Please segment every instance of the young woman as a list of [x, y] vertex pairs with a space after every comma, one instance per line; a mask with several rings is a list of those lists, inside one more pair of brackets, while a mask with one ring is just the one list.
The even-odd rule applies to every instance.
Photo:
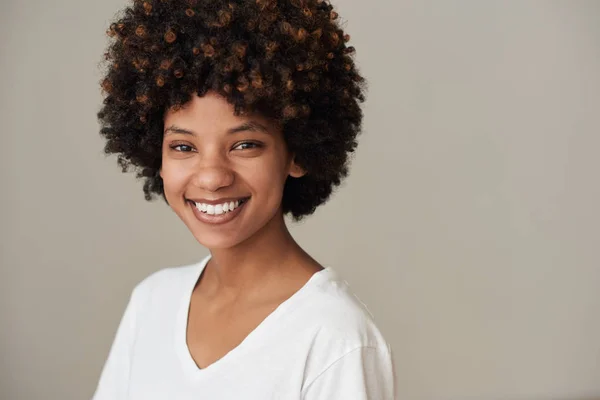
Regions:
[[94, 394], [94, 400], [217, 399], [393, 400], [395, 389], [391, 350], [364, 306], [331, 267], [324, 268], [296, 243], [285, 226], [285, 214], [298, 221], [324, 202], [347, 173], [348, 155], [354, 150], [362, 119], [363, 81], [355, 67], [345, 35], [330, 4], [319, 0], [151, 0], [134, 2], [107, 31], [113, 39], [106, 54], [108, 69], [103, 84], [105, 99], [99, 117], [108, 155], [115, 153], [124, 171], [136, 167], [147, 199], [160, 194], [201, 244], [210, 250], [210, 256], [193, 265], [162, 269], [142, 281], [133, 290]]

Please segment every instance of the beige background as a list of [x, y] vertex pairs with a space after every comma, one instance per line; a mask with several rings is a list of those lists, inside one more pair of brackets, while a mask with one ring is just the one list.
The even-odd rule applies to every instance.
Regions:
[[[394, 349], [401, 399], [600, 399], [600, 156], [600, 1], [455, 1], [337, 0], [357, 53], [357, 61], [370, 82], [364, 132], [350, 177], [334, 198], [303, 224], [292, 227], [296, 238], [319, 260], [338, 269], [369, 306]], [[122, 0], [76, 0], [36, 1], [2, 0], [0, 9], [1, 227], [0, 311], [0, 399], [83, 399], [91, 397], [131, 287], [156, 269], [197, 261], [206, 254], [164, 202], [145, 203], [139, 181], [119, 172], [114, 158], [104, 158], [95, 115], [100, 105], [98, 64], [106, 44], [104, 33], [110, 18], [123, 4]]]

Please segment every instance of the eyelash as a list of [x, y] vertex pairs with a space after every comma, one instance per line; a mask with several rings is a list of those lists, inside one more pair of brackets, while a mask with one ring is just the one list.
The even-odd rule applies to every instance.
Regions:
[[[250, 145], [253, 147], [247, 148], [246, 148], [247, 150], [255, 148], [259, 148], [263, 146], [259, 143], [255, 142], [240, 142], [234, 146], [234, 149], [243, 145]], [[241, 149], [244, 150], [246, 149]]]
[[190, 152], [188, 151], [177, 150], [177, 148], [185, 147], [187, 148], [191, 148], [191, 146], [183, 144], [176, 144], [178, 145], [174, 145], [170, 146], [171, 149], [177, 152]]
[[[245, 145], [250, 145], [254, 147], [239, 150], [250, 150], [254, 148], [261, 148], [262, 144], [261, 143], [253, 142], [240, 142], [233, 147], [233, 149], [235, 149], [240, 146]], [[169, 147], [176, 152], [183, 152], [181, 153], [190, 152], [190, 150], [186, 151], [182, 150], [177, 150], [177, 148], [183, 148], [183, 147], [191, 149], [193, 148], [192, 146], [184, 144], [176, 144]]]

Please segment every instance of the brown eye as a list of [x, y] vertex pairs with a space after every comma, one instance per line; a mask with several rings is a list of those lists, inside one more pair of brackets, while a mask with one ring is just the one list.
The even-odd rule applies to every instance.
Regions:
[[191, 146], [183, 144], [176, 144], [169, 147], [177, 152], [189, 152], [193, 151], [193, 148]]
[[252, 142], [243, 142], [234, 146], [234, 150], [246, 150], [263, 147], [258, 143]]

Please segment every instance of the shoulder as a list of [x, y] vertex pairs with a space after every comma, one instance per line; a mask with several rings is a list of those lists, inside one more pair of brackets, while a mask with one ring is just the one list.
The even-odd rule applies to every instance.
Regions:
[[198, 263], [176, 266], [166, 267], [156, 271], [147, 276], [136, 284], [132, 291], [131, 297], [133, 302], [140, 304], [147, 303], [155, 298], [165, 299], [181, 293], [189, 286], [191, 288], [195, 283], [207, 259], [205, 258]]
[[303, 299], [298, 311], [304, 321], [303, 332], [310, 332], [311, 347], [316, 350], [318, 354], [327, 355], [329, 361], [355, 350], [370, 348], [388, 354], [392, 351], [377, 324], [374, 317], [365, 304], [353, 291], [348, 283], [333, 269], [328, 268], [320, 273], [322, 275]]
[[337, 338], [341, 341], [350, 342], [358, 346], [378, 347], [387, 344], [376, 324], [375, 319], [365, 303], [357, 296], [348, 283], [333, 268], [328, 268], [321, 272], [325, 275], [317, 284], [306, 302], [306, 306], [310, 311], [323, 332], [329, 336]]
[[310, 350], [306, 359], [307, 365], [306, 388], [326, 371], [336, 371], [345, 376], [364, 369], [376, 370], [387, 376], [393, 373], [392, 350], [376, 323], [375, 318], [366, 305], [354, 292], [346, 281], [333, 269], [327, 268], [320, 279], [312, 287], [309, 294], [302, 299], [301, 313], [306, 324], [303, 328], [303, 334], [309, 342]]

